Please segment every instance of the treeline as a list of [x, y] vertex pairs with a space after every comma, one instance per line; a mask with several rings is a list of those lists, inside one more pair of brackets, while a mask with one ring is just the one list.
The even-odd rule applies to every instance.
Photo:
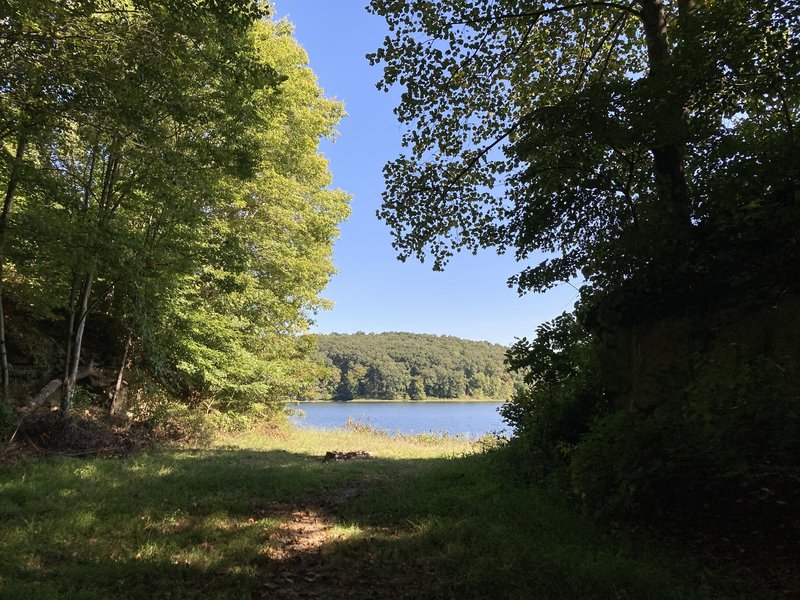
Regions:
[[456, 337], [396, 332], [375, 334], [331, 334], [318, 336], [319, 351], [331, 369], [321, 384], [322, 396], [344, 401], [356, 398], [375, 398], [395, 400], [421, 400], [427, 398], [488, 398], [500, 400], [508, 400], [521, 379], [509, 373], [504, 363], [506, 348], [500, 345], [461, 339]]
[[316, 383], [314, 345], [306, 336], [308, 314], [325, 303], [318, 296], [333, 271], [330, 254], [338, 223], [348, 214], [347, 195], [331, 189], [326, 160], [317, 151], [319, 138], [330, 135], [343, 112], [341, 104], [324, 98], [287, 21], [268, 21], [269, 11], [260, 1], [79, 0], [69, 2], [43, 1], [5, 4], [0, 22], [0, 185], [4, 199], [0, 228], [0, 360], [6, 421], [13, 402], [34, 394], [46, 381], [67, 416], [82, 374], [112, 381], [111, 404], [118, 401], [131, 369], [187, 403], [235, 408], [298, 394]]

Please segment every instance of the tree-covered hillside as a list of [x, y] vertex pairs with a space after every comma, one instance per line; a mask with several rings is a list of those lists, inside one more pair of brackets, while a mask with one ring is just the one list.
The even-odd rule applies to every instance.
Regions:
[[331, 367], [330, 374], [322, 386], [323, 392], [337, 400], [350, 400], [356, 398], [371, 398], [420, 400], [426, 398], [488, 398], [507, 400], [515, 388], [515, 377], [508, 372], [504, 363], [506, 348], [500, 345], [461, 339], [456, 337], [396, 332], [375, 334], [332, 334], [319, 336], [319, 350]]

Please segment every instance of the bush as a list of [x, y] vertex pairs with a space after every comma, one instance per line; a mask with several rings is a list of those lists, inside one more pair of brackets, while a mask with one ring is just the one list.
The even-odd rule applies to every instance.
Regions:
[[576, 494], [592, 512], [617, 518], [637, 515], [645, 517], [680, 513], [689, 515], [730, 514], [730, 510], [752, 510], [753, 514], [771, 515], [800, 501], [800, 367], [790, 345], [759, 345], [737, 330], [725, 329], [700, 351], [679, 362], [689, 370], [664, 368], [669, 393], [647, 398], [647, 386], [632, 387], [624, 398], [627, 410], [614, 410], [611, 394], [604, 391], [598, 362], [598, 346], [572, 315], [565, 315], [539, 328], [535, 341], [521, 340], [508, 354], [512, 368], [527, 370], [525, 378], [528, 388], [517, 393], [501, 412], [514, 429], [513, 449], [525, 475], [548, 480]]
[[614, 516], [636, 513], [654, 515], [688, 510], [695, 514], [750, 507], [761, 512], [792, 504], [800, 495], [800, 467], [796, 458], [800, 455], [800, 401], [796, 389], [796, 369], [761, 358], [733, 373], [732, 367], [707, 360], [684, 395], [645, 411], [634, 412], [622, 411], [600, 418], [571, 455], [570, 473], [573, 490], [597, 513]]
[[203, 445], [209, 443], [213, 437], [214, 429], [211, 419], [203, 411], [194, 410], [185, 405], [178, 402], [169, 402], [161, 405], [154, 411], [149, 420], [149, 424], [152, 428], [153, 435], [157, 439], [165, 441], [198, 444]]
[[218, 431], [228, 433], [236, 433], [250, 430], [266, 422], [273, 422], [278, 420], [285, 419], [281, 406], [277, 404], [254, 403], [245, 411], [223, 411], [213, 410], [208, 414], [208, 418], [213, 428]]
[[215, 408], [212, 399], [190, 398], [183, 398], [176, 396], [147, 376], [138, 373], [127, 395], [129, 399], [128, 418], [151, 431], [154, 438], [160, 441], [200, 444], [208, 443], [216, 433], [233, 433], [251, 430], [262, 426], [266, 423], [272, 424], [286, 421], [286, 417], [283, 405], [278, 403], [256, 402], [252, 403], [245, 408], [221, 410]]
[[592, 338], [572, 315], [565, 313], [554, 321], [540, 326], [535, 341], [521, 340], [510, 350], [508, 360], [512, 369], [524, 371], [527, 386], [517, 391], [510, 402], [501, 407], [501, 415], [513, 428], [515, 436], [522, 441], [531, 454], [529, 458], [540, 478], [565, 461], [569, 454], [587, 432], [594, 419], [609, 412], [610, 407], [600, 384]]

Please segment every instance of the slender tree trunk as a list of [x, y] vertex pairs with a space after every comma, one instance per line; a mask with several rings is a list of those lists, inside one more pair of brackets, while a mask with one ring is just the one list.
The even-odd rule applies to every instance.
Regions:
[[0, 215], [0, 372], [2, 376], [2, 393], [4, 401], [9, 401], [9, 369], [7, 351], [4, 304], [4, 280], [5, 250], [8, 234], [8, 221], [13, 205], [17, 186], [21, 175], [22, 165], [27, 146], [27, 132], [22, 132], [18, 140], [17, 149], [7, 185], [2, 211]]
[[112, 398], [110, 410], [111, 414], [114, 414], [119, 411], [120, 406], [121, 394], [124, 372], [126, 368], [130, 351], [132, 347], [133, 339], [132, 335], [129, 331], [126, 341], [123, 355], [119, 370], [114, 392]]
[[69, 307], [69, 315], [67, 333], [67, 342], [63, 374], [63, 381], [68, 378], [71, 362], [72, 343], [75, 325], [76, 303], [75, 295], [78, 284], [77, 274], [73, 271], [68, 305]]
[[[649, 77], [664, 84], [664, 88], [657, 92], [667, 97], [659, 103], [663, 108], [662, 113], [654, 116], [661, 122], [655, 124], [656, 136], [655, 142], [651, 150], [653, 156], [656, 181], [664, 203], [665, 215], [669, 223], [675, 227], [674, 234], [678, 237], [691, 226], [691, 209], [690, 194], [684, 167], [684, 148], [681, 143], [669, 138], [685, 126], [685, 99], [673, 95], [678, 90], [670, 89], [669, 57], [671, 53], [668, 38], [668, 29], [663, 0], [640, 0], [641, 10], [641, 18], [644, 29], [648, 55]], [[694, 8], [694, 0], [679, 0], [679, 10], [683, 16]]]
[[72, 351], [69, 361], [68, 373], [64, 380], [63, 393], [60, 408], [64, 420], [68, 419], [74, 396], [76, 382], [78, 377], [78, 370], [81, 352], [82, 340], [86, 323], [93, 280], [93, 273], [89, 270], [84, 276], [77, 304], [77, 323], [71, 342]]

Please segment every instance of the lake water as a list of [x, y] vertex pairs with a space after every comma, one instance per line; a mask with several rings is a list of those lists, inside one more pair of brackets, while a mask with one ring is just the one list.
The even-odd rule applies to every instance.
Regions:
[[322, 402], [320, 403], [303, 403], [287, 405], [291, 409], [303, 411], [304, 415], [290, 418], [296, 425], [330, 429], [344, 427], [349, 419], [363, 423], [367, 423], [379, 429], [385, 429], [393, 433], [417, 434], [429, 432], [447, 432], [454, 435], [461, 434], [471, 438], [477, 438], [486, 433], [495, 432], [505, 435], [510, 435], [510, 430], [500, 417], [498, 410], [502, 403], [464, 402], [425, 402], [421, 403], [403, 402]]

